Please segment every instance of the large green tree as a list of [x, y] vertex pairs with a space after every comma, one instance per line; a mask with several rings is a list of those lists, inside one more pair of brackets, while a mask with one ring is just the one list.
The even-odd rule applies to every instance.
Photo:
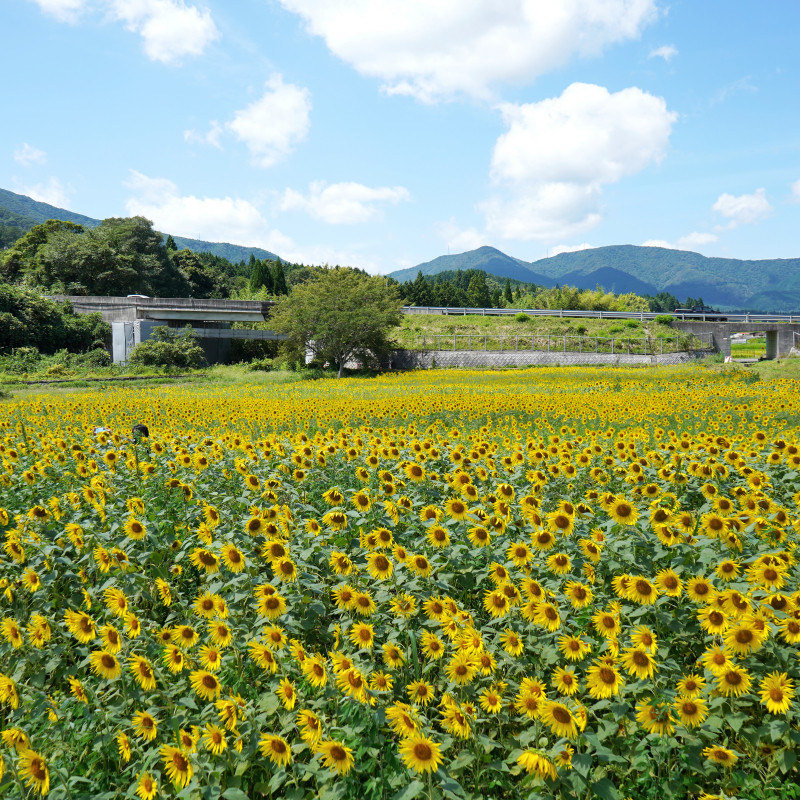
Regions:
[[366, 275], [351, 269], [338, 267], [322, 270], [315, 278], [294, 287], [291, 295], [280, 298], [270, 317], [270, 325], [277, 332], [288, 336], [285, 347], [295, 354], [309, 353], [317, 360], [329, 362], [337, 367], [340, 378], [347, 361], [356, 359], [375, 365], [391, 350], [389, 331], [401, 322], [402, 301], [395, 287], [389, 285], [384, 277]]

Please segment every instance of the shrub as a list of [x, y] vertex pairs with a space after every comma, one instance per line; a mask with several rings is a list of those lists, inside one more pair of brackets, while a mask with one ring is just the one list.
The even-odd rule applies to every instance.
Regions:
[[581, 324], [576, 327], [576, 330], [577, 334], [582, 335], [586, 334], [588, 331], [588, 327], [586, 326]]
[[624, 327], [621, 325], [613, 325], [608, 329], [608, 333], [613, 335], [614, 334], [619, 333], [624, 331]]
[[654, 321], [658, 324], [664, 325], [671, 326], [673, 319], [672, 315], [666, 314], [660, 314], [656, 316]]
[[248, 371], [262, 371], [267, 372], [274, 369], [274, 364], [273, 359], [267, 358], [252, 360], [247, 366]]
[[515, 321], [523, 323], [528, 322], [531, 318], [529, 315], [523, 312], [518, 312], [514, 317]]
[[625, 327], [630, 329], [634, 329], [639, 327], [640, 323], [636, 320], [626, 320], [624, 324]]
[[153, 329], [150, 339], [135, 346], [131, 352], [129, 363], [135, 366], [182, 369], [200, 368], [206, 365], [206, 360], [202, 349], [197, 342], [191, 328], [187, 326], [179, 333], [172, 330], [165, 326], [158, 326]]

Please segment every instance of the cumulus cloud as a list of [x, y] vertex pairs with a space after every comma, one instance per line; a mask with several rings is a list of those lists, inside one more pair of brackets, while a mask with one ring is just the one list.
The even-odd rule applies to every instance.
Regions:
[[650, 51], [648, 58], [663, 58], [666, 62], [670, 62], [672, 58], [678, 54], [678, 51], [676, 47], [672, 45], [666, 45], [656, 48]]
[[333, 224], [352, 224], [366, 222], [380, 217], [379, 203], [387, 203], [394, 204], [411, 199], [408, 190], [402, 186], [390, 187], [370, 187], [354, 182], [342, 182], [329, 185], [324, 181], [315, 181], [310, 184], [308, 195], [287, 188], [282, 198], [280, 206], [281, 210], [304, 210], [314, 218]]
[[146, 54], [150, 59], [168, 64], [180, 62], [184, 57], [200, 55], [212, 41], [218, 38], [219, 33], [208, 9], [201, 9], [182, 0], [110, 0], [110, 8], [115, 17], [125, 23], [127, 29], [142, 36]]
[[719, 237], [713, 233], [705, 232], [693, 232], [681, 237], [674, 243], [664, 240], [653, 239], [645, 241], [642, 246], [691, 251], [697, 251], [705, 245], [714, 243], [718, 241]]
[[443, 240], [447, 246], [449, 251], [460, 253], [465, 252], [479, 248], [486, 242], [485, 234], [472, 227], [464, 229], [458, 226], [452, 217], [450, 220], [438, 223], [435, 227], [435, 231], [441, 240]]
[[577, 245], [558, 245], [548, 248], [548, 256], [552, 257], [564, 253], [576, 252], [590, 249], [594, 249], [594, 246], [585, 243]]
[[150, 177], [131, 169], [130, 178], [124, 184], [133, 193], [126, 203], [126, 209], [130, 215], [141, 215], [153, 221], [157, 229], [177, 235], [214, 241], [223, 241], [238, 244], [266, 247], [271, 235], [268, 224], [258, 208], [246, 199], [227, 197], [199, 197], [181, 194], [176, 184], [168, 179]]
[[224, 126], [249, 148], [254, 164], [261, 167], [269, 167], [279, 162], [294, 150], [297, 143], [306, 138], [309, 129], [311, 104], [309, 89], [284, 83], [281, 74], [274, 74], [268, 81], [263, 95], [245, 108], [236, 112], [234, 118]]
[[42, 165], [46, 163], [47, 155], [44, 151], [34, 147], [27, 143], [23, 143], [23, 146], [14, 151], [13, 157], [16, 162], [24, 166], [28, 166], [33, 164]]
[[219, 37], [219, 33], [208, 9], [199, 7], [181, 0], [99, 0], [90, 6], [87, 0], [33, 0], [44, 12], [63, 22], [76, 22], [81, 12], [91, 8], [107, 11], [113, 19], [123, 22], [129, 31], [139, 34], [143, 39], [145, 52], [150, 59], [167, 64], [178, 63], [187, 56], [196, 56], [202, 54], [208, 45]]
[[634, 87], [611, 93], [605, 87], [574, 82], [558, 97], [522, 105], [506, 104], [499, 106], [509, 130], [497, 139], [491, 162], [491, 178], [496, 191], [480, 208], [485, 214], [488, 233], [508, 239], [563, 240], [591, 228], [601, 220], [602, 188], [662, 160], [666, 152], [672, 127], [677, 115], [667, 109], [664, 100]]
[[427, 103], [461, 94], [488, 97], [494, 84], [529, 81], [568, 62], [571, 57], [598, 55], [609, 44], [637, 37], [643, 28], [658, 17], [655, 0], [570, 0], [566, 2], [548, 2], [544, 0], [432, 0], [279, 0], [286, 9], [303, 17], [310, 33], [323, 38], [330, 51], [361, 73], [381, 80], [386, 92], [411, 95]]
[[184, 133], [184, 140], [189, 143], [206, 144], [222, 150], [221, 137], [224, 132], [224, 127], [217, 121], [212, 121], [209, 130], [205, 133], [201, 133], [194, 130], [186, 130]]
[[712, 206], [712, 210], [729, 220], [726, 225], [718, 226], [718, 229], [733, 229], [742, 224], [748, 224], [756, 222], [766, 216], [772, 211], [772, 207], [766, 197], [764, 188], [759, 188], [752, 194], [745, 194], [737, 196], [726, 193], [721, 194]]
[[45, 203], [61, 208], [67, 208], [72, 190], [66, 187], [55, 177], [50, 177], [46, 182], [29, 185], [21, 185], [15, 181], [15, 189], [18, 193], [26, 195], [37, 201]]
[[45, 13], [63, 22], [76, 22], [81, 11], [87, 6], [86, 0], [33, 0], [40, 8]]

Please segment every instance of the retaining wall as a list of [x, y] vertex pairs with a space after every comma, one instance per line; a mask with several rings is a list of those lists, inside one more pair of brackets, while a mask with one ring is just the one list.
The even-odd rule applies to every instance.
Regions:
[[470, 369], [539, 366], [570, 366], [574, 365], [597, 366], [671, 365], [687, 363], [706, 356], [709, 351], [695, 351], [658, 355], [641, 355], [594, 353], [518, 351], [504, 352], [494, 351], [422, 351], [398, 350], [393, 352], [390, 365], [392, 369], [466, 368]]

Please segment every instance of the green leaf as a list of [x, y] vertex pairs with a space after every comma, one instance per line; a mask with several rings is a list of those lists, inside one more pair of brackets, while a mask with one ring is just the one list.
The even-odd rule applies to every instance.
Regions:
[[392, 800], [412, 800], [418, 796], [425, 788], [425, 784], [418, 780], [413, 780], [413, 781], [393, 795]]
[[238, 788], [228, 788], [223, 792], [221, 796], [227, 800], [249, 800], [249, 799], [245, 792]]
[[795, 751], [791, 749], [787, 749], [777, 752], [775, 756], [776, 761], [782, 773], [786, 773], [791, 770], [797, 760], [797, 757]]
[[770, 722], [769, 726], [770, 736], [773, 742], [778, 741], [788, 729], [787, 723], [781, 719], [775, 719]]
[[449, 766], [449, 769], [453, 771], [457, 771], [470, 764], [475, 760], [475, 756], [470, 751], [463, 751], [453, 760]]
[[742, 726], [747, 719], [749, 715], [741, 712], [737, 712], [726, 715], [725, 719], [734, 732], [739, 732]]
[[592, 784], [592, 789], [596, 795], [604, 800], [620, 800], [621, 796], [612, 782], [609, 778], [602, 778]]

